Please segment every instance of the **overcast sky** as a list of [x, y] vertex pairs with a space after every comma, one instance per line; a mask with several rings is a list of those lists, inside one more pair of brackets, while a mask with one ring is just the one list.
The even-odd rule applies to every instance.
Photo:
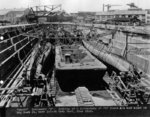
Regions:
[[125, 9], [129, 7], [125, 4], [133, 2], [138, 6], [141, 8], [146, 9], [150, 9], [150, 0], [0, 0], [0, 9], [7, 8], [18, 8], [31, 6], [35, 6], [40, 4], [41, 5], [47, 5], [58, 4], [62, 4], [62, 7], [65, 11], [70, 12], [87, 11], [102, 11], [102, 5], [104, 4], [121, 5], [123, 6], [115, 6], [110, 9]]

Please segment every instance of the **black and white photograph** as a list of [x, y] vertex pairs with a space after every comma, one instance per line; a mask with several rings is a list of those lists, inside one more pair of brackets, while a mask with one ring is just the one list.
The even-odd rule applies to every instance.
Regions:
[[150, 115], [150, 0], [0, 0], [0, 117], [79, 117], [149, 117]]

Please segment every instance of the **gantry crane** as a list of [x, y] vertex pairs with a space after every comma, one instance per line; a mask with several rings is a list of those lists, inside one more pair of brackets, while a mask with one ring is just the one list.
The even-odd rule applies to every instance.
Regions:
[[104, 12], [104, 8], [107, 7], [107, 11], [109, 11], [112, 6], [120, 6], [122, 5], [117, 5], [105, 4], [107, 5], [103, 4], [103, 10]]

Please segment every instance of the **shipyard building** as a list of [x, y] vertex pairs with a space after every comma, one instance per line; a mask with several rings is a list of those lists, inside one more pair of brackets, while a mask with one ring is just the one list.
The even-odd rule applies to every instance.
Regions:
[[115, 18], [128, 18], [132, 17], [137, 16], [138, 18], [139, 19], [143, 22], [147, 24], [150, 24], [150, 10], [135, 9], [129, 9], [127, 10], [114, 10], [102, 12], [96, 12], [95, 17], [95, 19], [101, 21], [105, 21]]

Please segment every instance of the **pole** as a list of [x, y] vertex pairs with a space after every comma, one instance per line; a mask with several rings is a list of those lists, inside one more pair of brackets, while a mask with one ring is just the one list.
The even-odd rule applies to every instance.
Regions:
[[103, 3], [103, 12], [104, 10], [105, 5]]
[[126, 60], [127, 60], [128, 48], [128, 32], [126, 35], [126, 43], [125, 56]]

